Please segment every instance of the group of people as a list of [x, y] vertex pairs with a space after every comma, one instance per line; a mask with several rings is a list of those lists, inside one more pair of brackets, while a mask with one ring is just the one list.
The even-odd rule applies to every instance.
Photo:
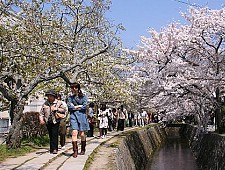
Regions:
[[80, 155], [84, 155], [86, 150], [86, 133], [88, 137], [94, 137], [94, 128], [97, 126], [99, 129], [99, 138], [105, 138], [108, 130], [110, 131], [115, 130], [119, 131], [123, 131], [126, 126], [132, 127], [134, 125], [146, 124], [146, 119], [143, 117], [146, 117], [147, 113], [143, 112], [140, 119], [137, 115], [127, 111], [122, 104], [119, 108], [112, 108], [110, 109], [106, 107], [106, 104], [102, 104], [99, 109], [96, 110], [94, 103], [90, 102], [88, 107], [88, 100], [86, 95], [82, 92], [79, 82], [70, 84], [71, 93], [68, 97], [66, 102], [62, 100], [61, 95], [58, 95], [53, 89], [49, 90], [45, 93], [47, 99], [42, 106], [39, 117], [40, 124], [46, 124], [50, 140], [50, 153], [57, 154], [58, 150], [58, 139], [60, 139], [60, 143], [62, 150], [65, 146], [67, 130], [66, 126], [68, 114], [69, 116], [70, 128], [72, 139], [73, 153], [72, 155], [75, 159], [78, 155], [78, 135], [80, 136], [81, 142], [81, 150]]
[[78, 155], [78, 135], [80, 135], [81, 141], [81, 150], [80, 155], [84, 155], [86, 150], [86, 139], [85, 132], [90, 129], [86, 113], [87, 102], [87, 96], [83, 94], [79, 83], [72, 83], [70, 86], [72, 94], [68, 98], [67, 102], [62, 101], [60, 97], [53, 89], [47, 91], [45, 94], [47, 96], [47, 100], [45, 102], [42, 106], [39, 117], [40, 124], [46, 124], [50, 140], [50, 153], [57, 154], [58, 150], [58, 135], [60, 135], [60, 143], [61, 147], [65, 147], [66, 127], [66, 120], [68, 112], [70, 116], [70, 124], [72, 139], [73, 153], [72, 155], [75, 159]]
[[160, 120], [161, 122], [164, 117], [165, 116], [162, 116], [160, 118], [159, 114], [151, 113], [150, 112], [148, 113], [147, 111], [143, 110], [143, 111], [138, 113], [137, 111], [133, 116], [133, 125], [136, 126], [144, 127], [145, 126], [148, 124], [153, 123], [158, 123]]
[[94, 111], [94, 103], [90, 103], [89, 106], [88, 118], [89, 122], [90, 129], [87, 134], [88, 137], [93, 137], [94, 128], [97, 127], [99, 130], [99, 134], [98, 138], [105, 138], [107, 134], [108, 131], [112, 131], [115, 130], [119, 131], [123, 131], [126, 125], [125, 126], [125, 122], [128, 116], [126, 109], [124, 109], [123, 105], [122, 105], [116, 109], [117, 108], [107, 108], [106, 104], [101, 104], [100, 108]]
[[160, 118], [158, 114], [148, 113], [148, 112], [144, 110], [141, 112], [136, 112], [134, 113], [130, 111], [128, 111], [121, 105], [120, 107], [116, 108], [107, 108], [105, 104], [102, 104], [99, 109], [98, 109], [94, 111], [94, 103], [90, 103], [89, 108], [88, 116], [90, 129], [87, 134], [88, 137], [93, 137], [94, 128], [98, 128], [99, 130], [99, 138], [105, 138], [107, 131], [117, 130], [118, 131], [123, 131], [125, 127], [131, 127], [136, 126], [143, 127], [150, 123], [158, 123]]

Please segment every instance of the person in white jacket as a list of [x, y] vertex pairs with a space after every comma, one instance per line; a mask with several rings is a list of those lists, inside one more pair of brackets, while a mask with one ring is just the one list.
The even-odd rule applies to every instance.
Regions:
[[103, 103], [100, 109], [98, 117], [99, 119], [99, 126], [100, 136], [101, 138], [105, 138], [107, 133], [108, 123], [108, 112], [106, 110], [106, 105], [104, 104]]

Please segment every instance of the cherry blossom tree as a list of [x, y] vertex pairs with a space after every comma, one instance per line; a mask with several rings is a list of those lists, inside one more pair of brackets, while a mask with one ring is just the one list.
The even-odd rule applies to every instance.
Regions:
[[157, 108], [157, 110], [165, 110], [167, 115], [174, 117], [186, 115], [196, 115], [199, 126], [206, 127], [209, 115], [212, 111], [216, 114], [218, 131], [221, 131], [222, 120], [224, 115], [221, 115], [220, 109], [223, 104], [224, 88], [224, 61], [225, 43], [224, 39], [225, 31], [225, 24], [224, 20], [225, 14], [225, 8], [218, 10], [211, 10], [207, 8], [197, 8], [191, 7], [188, 14], [182, 13], [183, 17], [188, 21], [186, 25], [182, 25], [178, 23], [172, 23], [158, 32], [153, 29], [149, 30], [150, 37], [141, 37], [141, 43], [137, 50], [129, 51], [141, 64], [139, 71], [145, 73], [142, 80], [144, 90], [146, 99], [144, 105]]
[[21, 146], [21, 134], [20, 130], [22, 125], [23, 113], [25, 103], [31, 92], [41, 84], [60, 78], [68, 83], [82, 78], [82, 75], [89, 75], [87, 71], [91, 71], [90, 67], [90, 62], [95, 61], [99, 61], [98, 59], [117, 56], [115, 50], [121, 46], [121, 42], [116, 36], [116, 32], [121, 27], [116, 27], [105, 18], [105, 11], [109, 9], [110, 1], [94, 0], [81, 0], [71, 1], [61, 0], [57, 1], [51, 0], [43, 0], [25, 1], [16, 0], [12, 1], [1, 1], [0, 18], [0, 52], [0, 61], [0, 85], [1, 101], [10, 111], [10, 116], [13, 123], [7, 138], [7, 144], [9, 148], [16, 148]]

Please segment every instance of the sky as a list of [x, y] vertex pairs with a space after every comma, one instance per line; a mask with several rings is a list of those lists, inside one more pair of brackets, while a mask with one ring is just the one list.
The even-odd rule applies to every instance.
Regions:
[[189, 7], [188, 3], [198, 6], [203, 7], [207, 7], [211, 9], [220, 9], [225, 7], [225, 0], [111, 0], [112, 4], [110, 9], [107, 14], [107, 18], [111, 20], [115, 25], [121, 24], [125, 27], [126, 31], [123, 31], [119, 33], [125, 47], [132, 49], [136, 49], [136, 48], [140, 41], [140, 36], [149, 37], [148, 29], [152, 28], [158, 31], [162, 28], [173, 22], [179, 22], [185, 25], [185, 21], [180, 14], [181, 11], [186, 12]]

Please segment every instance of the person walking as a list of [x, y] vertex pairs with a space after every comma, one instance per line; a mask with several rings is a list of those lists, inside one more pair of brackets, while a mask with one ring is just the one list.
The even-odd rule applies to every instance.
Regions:
[[109, 109], [108, 112], [108, 130], [111, 131], [113, 130], [112, 123], [113, 125], [113, 113], [111, 109]]
[[117, 123], [118, 117], [116, 108], [112, 108], [113, 117], [112, 128], [114, 131], [116, 129], [117, 125]]
[[144, 109], [141, 113], [141, 125], [143, 128], [146, 124], [146, 121], [147, 113]]
[[42, 106], [40, 111], [39, 116], [40, 123], [41, 125], [46, 124], [50, 140], [50, 153], [57, 154], [58, 150], [58, 134], [60, 119], [59, 117], [65, 114], [66, 110], [61, 101], [57, 100], [57, 94], [53, 89], [49, 89], [45, 94], [47, 97], [47, 99]]
[[117, 109], [118, 117], [118, 122], [117, 131], [124, 131], [125, 123], [126, 116], [124, 112], [123, 105], [122, 105]]
[[72, 155], [75, 159], [78, 155], [78, 147], [77, 143], [78, 137], [78, 132], [81, 138], [81, 150], [80, 155], [84, 155], [86, 150], [86, 137], [85, 132], [87, 132], [90, 128], [89, 129], [89, 124], [87, 119], [86, 110], [88, 100], [86, 95], [84, 95], [82, 91], [79, 83], [72, 83], [70, 86], [72, 94], [68, 98], [68, 103], [67, 103], [70, 114], [70, 122], [72, 133], [72, 137], [73, 153]]
[[90, 130], [88, 130], [87, 137], [94, 137], [94, 128], [96, 121], [95, 120], [93, 108], [94, 108], [94, 104], [92, 101], [89, 105], [88, 114], [88, 119]]
[[66, 133], [67, 131], [66, 126], [68, 113], [68, 109], [67, 104], [66, 102], [62, 100], [62, 98], [61, 94], [58, 94], [58, 98], [57, 99], [62, 102], [63, 105], [66, 111], [65, 110], [65, 114], [64, 117], [61, 118], [59, 127], [59, 131], [60, 141], [61, 149], [65, 149], [66, 137]]
[[128, 115], [128, 121], [129, 127], [132, 127], [133, 125], [134, 115], [131, 110], [130, 112], [129, 110]]
[[107, 134], [108, 124], [108, 112], [106, 110], [106, 104], [102, 104], [100, 109], [98, 117], [99, 117], [99, 126], [100, 136], [101, 138], [105, 138]]

